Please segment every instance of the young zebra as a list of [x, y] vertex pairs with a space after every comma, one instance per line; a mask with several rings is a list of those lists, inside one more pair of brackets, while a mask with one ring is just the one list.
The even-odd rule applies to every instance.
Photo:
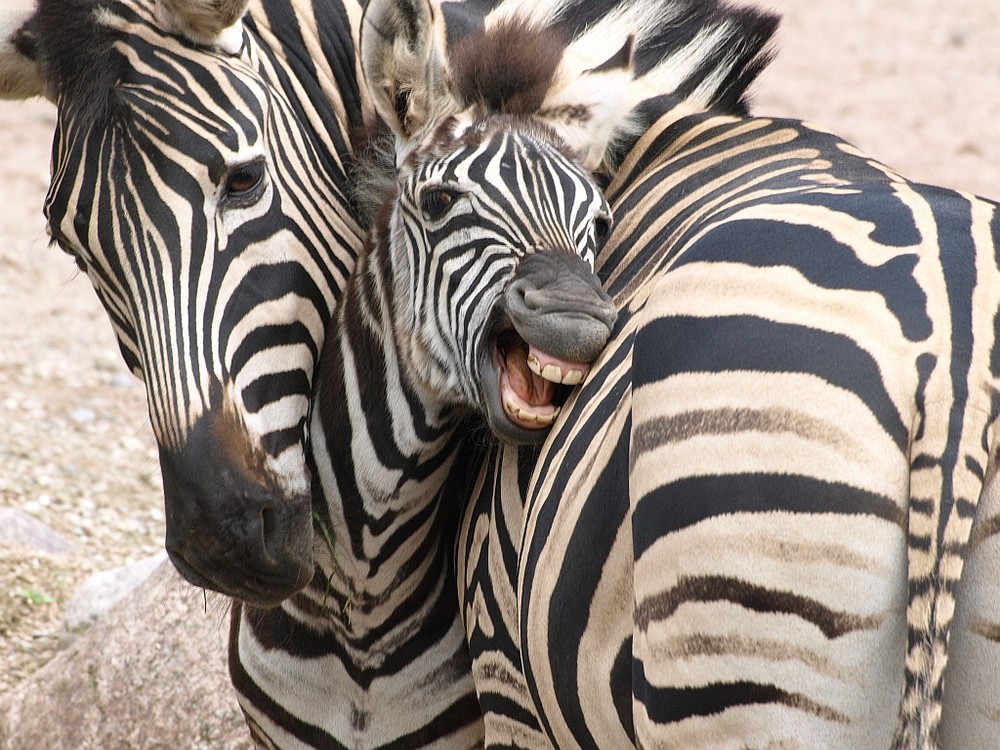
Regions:
[[617, 225], [598, 257], [598, 272], [620, 311], [613, 337], [539, 450], [473, 447], [465, 458], [473, 500], [461, 523], [457, 567], [477, 686], [488, 727], [505, 725], [519, 747], [991, 748], [1000, 746], [1000, 583], [1000, 448], [1000, 215], [996, 202], [910, 181], [834, 136], [797, 121], [737, 116], [664, 97], [644, 107], [651, 125], [629, 151], [606, 191]]
[[[554, 380], [577, 383], [609, 335], [615, 316], [589, 267], [610, 218], [604, 199], [577, 158], [599, 165], [617, 129], [628, 122], [632, 43], [627, 34], [605, 47], [609, 60], [557, 77], [556, 65], [565, 53], [552, 29], [539, 30], [513, 13], [483, 20], [483, 30], [450, 47], [445, 68], [432, 6], [422, 1], [386, 0], [368, 4], [362, 27], [362, 66], [375, 106], [394, 131], [394, 184], [352, 275], [323, 350], [310, 432], [315, 466], [314, 489], [326, 545], [316, 555], [322, 574], [279, 608], [259, 612], [245, 607], [241, 665], [250, 684], [268, 682], [281, 695], [296, 694], [298, 727], [287, 716], [258, 718], [257, 735], [283, 745], [318, 725], [342, 741], [348, 730], [356, 746], [372, 746], [390, 736], [398, 746], [466, 744], [476, 736], [470, 704], [471, 672], [450, 563], [456, 521], [465, 495], [451, 495], [449, 481], [465, 469], [455, 459], [469, 435], [465, 419], [473, 407], [509, 442], [537, 442], [557, 414]], [[269, 680], [278, 646], [305, 661], [279, 681]], [[587, 107], [540, 106], [568, 90]], [[489, 744], [511, 743], [505, 727], [487, 727]], [[610, 104], [602, 92], [618, 91]], [[714, 69], [698, 65], [698, 76]]]

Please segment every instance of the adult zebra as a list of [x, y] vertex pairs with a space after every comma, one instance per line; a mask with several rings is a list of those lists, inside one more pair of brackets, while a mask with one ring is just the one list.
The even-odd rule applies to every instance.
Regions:
[[[182, 0], [40, 0], [35, 12], [5, 19], [11, 35], [0, 68], [5, 97], [48, 96], [58, 107], [49, 189], [44, 208], [51, 237], [88, 275], [109, 316], [128, 368], [146, 384], [151, 425], [160, 448], [167, 509], [167, 548], [176, 566], [193, 583], [260, 604], [279, 601], [311, 579], [313, 538], [308, 485], [304, 475], [305, 423], [313, 372], [327, 321], [364, 237], [348, 195], [346, 171], [352, 150], [349, 134], [372, 116], [357, 86], [354, 41], [361, 9], [337, 3], [259, 7], [242, 23], [246, 2], [213, 4], [214, 14]], [[236, 560], [248, 570], [239, 578], [230, 574]]]
[[830, 134], [797, 121], [724, 114], [664, 96], [644, 106], [651, 125], [629, 151], [606, 191], [617, 225], [598, 258], [598, 270], [620, 311], [611, 341], [541, 448], [472, 450], [471, 503], [462, 521], [457, 568], [477, 684], [487, 721], [519, 744], [560, 747], [990, 748], [1000, 743], [1000, 699], [991, 687], [1000, 668], [998, 422], [1000, 410], [1000, 219], [997, 203], [910, 181]]

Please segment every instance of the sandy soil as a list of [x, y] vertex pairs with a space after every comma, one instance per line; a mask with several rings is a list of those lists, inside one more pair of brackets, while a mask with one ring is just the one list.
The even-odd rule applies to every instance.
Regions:
[[[24, 510], [78, 545], [76, 552], [54, 556], [37, 555], [9, 544], [0, 547], [0, 692], [46, 662], [56, 650], [64, 602], [84, 575], [148, 556], [161, 548], [163, 532], [161, 490], [155, 446], [145, 413], [143, 388], [124, 369], [108, 324], [86, 278], [78, 275], [71, 260], [47, 242], [41, 210], [47, 184], [49, 141], [55, 120], [51, 105], [37, 102], [0, 104], [0, 463], [0, 507]], [[1000, 5], [990, 0], [844, 0], [825, 4], [810, 0], [765, 0], [765, 5], [785, 13], [778, 59], [762, 78], [755, 104], [758, 113], [800, 117], [825, 125], [912, 178], [1000, 198]], [[26, 0], [0, 0], [0, 7], [25, 6]]]

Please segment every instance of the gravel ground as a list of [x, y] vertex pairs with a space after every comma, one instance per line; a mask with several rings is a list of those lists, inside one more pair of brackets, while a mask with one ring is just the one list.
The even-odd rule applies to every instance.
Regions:
[[[0, 103], [0, 316], [0, 508], [21, 509], [77, 545], [74, 552], [48, 556], [10, 542], [0, 542], [0, 693], [46, 662], [57, 649], [65, 601], [85, 575], [144, 558], [162, 549], [163, 515], [157, 453], [145, 414], [143, 388], [124, 368], [106, 319], [86, 279], [78, 276], [70, 259], [48, 244], [41, 217], [54, 112], [46, 102]], [[755, 106], [759, 113], [805, 117], [820, 122], [911, 177], [1000, 198], [1000, 5], [984, 0], [839, 0], [836, 4], [802, 0], [774, 0], [765, 4], [785, 12], [781, 55], [762, 80]], [[0, 7], [23, 6], [27, 0], [0, 0]]]
[[43, 102], [0, 105], [0, 127], [5, 143], [0, 185], [0, 347], [0, 507], [23, 510], [77, 546], [74, 552], [48, 556], [6, 541], [0, 549], [0, 693], [49, 659], [57, 648], [63, 605], [80, 581], [90, 573], [119, 566], [156, 553], [163, 547], [163, 513], [157, 452], [145, 414], [144, 387], [124, 369], [106, 318], [86, 278], [78, 273], [70, 258], [48, 244], [40, 209], [47, 185], [49, 139], [55, 123], [54, 108]]

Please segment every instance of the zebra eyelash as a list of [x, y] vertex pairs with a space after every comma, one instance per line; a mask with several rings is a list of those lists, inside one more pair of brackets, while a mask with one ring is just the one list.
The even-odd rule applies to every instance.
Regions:
[[422, 215], [429, 221], [437, 221], [444, 217], [449, 211], [457, 200], [461, 197], [461, 193], [455, 189], [442, 186], [434, 186], [423, 189], [418, 201]]

